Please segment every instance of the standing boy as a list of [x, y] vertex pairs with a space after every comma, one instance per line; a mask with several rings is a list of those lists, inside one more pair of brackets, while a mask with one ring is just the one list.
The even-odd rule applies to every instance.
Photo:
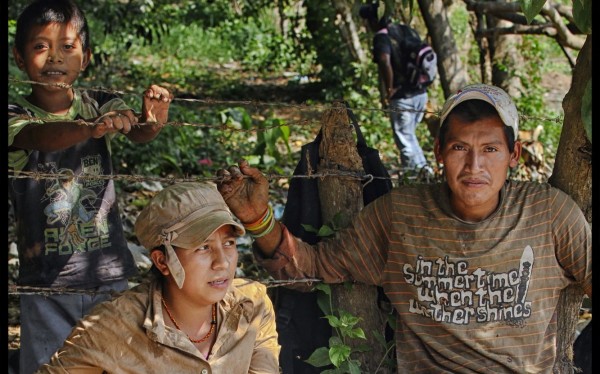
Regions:
[[[172, 97], [169, 91], [153, 84], [144, 92], [141, 118], [137, 118], [133, 111], [120, 99], [113, 95], [93, 93], [77, 90], [71, 86], [90, 63], [89, 31], [85, 16], [74, 2], [66, 0], [45, 0], [32, 3], [19, 15], [13, 51], [16, 64], [33, 82], [30, 94], [9, 107], [9, 167], [17, 172], [22, 171], [69, 175], [73, 178], [22, 178], [9, 180], [9, 192], [16, 215], [19, 257], [19, 285], [26, 286], [83, 289], [90, 292], [41, 295], [21, 295], [21, 332], [20, 373], [31, 374], [59, 348], [77, 321], [87, 313], [92, 306], [111, 297], [110, 292], [126, 290], [127, 278], [137, 273], [133, 258], [127, 247], [117, 205], [113, 181], [94, 177], [113, 173], [110, 149], [110, 139], [120, 132], [134, 142], [146, 142], [155, 138], [168, 118], [168, 110]], [[84, 120], [95, 125], [79, 124], [76, 120]]]

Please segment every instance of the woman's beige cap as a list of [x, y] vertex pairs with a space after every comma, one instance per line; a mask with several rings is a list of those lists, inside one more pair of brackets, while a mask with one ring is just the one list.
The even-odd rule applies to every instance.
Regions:
[[137, 237], [141, 244], [150, 251], [164, 244], [167, 249], [167, 261], [170, 270], [181, 289], [185, 275], [172, 246], [188, 249], [194, 249], [200, 246], [211, 234], [224, 225], [231, 225], [235, 230], [238, 236], [244, 235], [245, 231], [243, 226], [235, 220], [224, 200], [213, 183], [203, 182], [184, 182], [169, 186], [158, 193], [142, 211], [137, 218], [134, 229]]

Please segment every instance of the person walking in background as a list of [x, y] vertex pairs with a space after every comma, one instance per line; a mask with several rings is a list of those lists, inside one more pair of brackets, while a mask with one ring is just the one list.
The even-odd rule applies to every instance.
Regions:
[[[392, 24], [388, 17], [378, 17], [378, 2], [360, 6], [359, 14], [365, 21], [367, 29], [374, 34], [372, 42], [373, 61], [377, 64], [383, 101], [388, 107], [394, 141], [400, 152], [401, 169], [404, 174], [414, 174], [422, 173], [427, 177], [433, 175], [433, 169], [429, 166], [416, 134], [416, 128], [423, 118], [425, 107], [428, 101], [427, 86], [432, 79], [425, 84], [412, 81], [409, 75], [415, 74], [408, 71], [408, 59], [410, 52], [406, 44], [409, 39], [415, 41], [415, 49], [420, 43], [420, 39], [415, 30], [405, 25]], [[437, 73], [435, 62], [431, 65]]]
[[[128, 289], [128, 278], [138, 272], [125, 239], [112, 179], [92, 178], [113, 174], [110, 147], [110, 139], [120, 132], [134, 142], [147, 142], [155, 138], [167, 120], [172, 94], [163, 87], [152, 85], [144, 92], [140, 119], [118, 96], [75, 89], [71, 86], [90, 63], [91, 55], [89, 30], [85, 15], [74, 2], [67, 0], [42, 0], [30, 3], [18, 17], [13, 53], [17, 66], [33, 81], [30, 94], [20, 98], [8, 106], [8, 147], [9, 166], [15, 173], [24, 172], [71, 175], [70, 179], [58, 178], [16, 178], [9, 181], [9, 193], [16, 218], [19, 258], [19, 286], [25, 286], [75, 289], [89, 291], [80, 293], [59, 293], [47, 295], [25, 294], [20, 295], [21, 321], [20, 374], [30, 374], [49, 358], [62, 344], [76, 322], [88, 312], [92, 306], [111, 297], [110, 292]], [[79, 124], [77, 120], [94, 123], [93, 125]]]
[[244, 227], [235, 220], [213, 183], [185, 182], [172, 185], [159, 192], [136, 218], [135, 233], [140, 243], [149, 250], [153, 265], [150, 278], [114, 299], [100, 304], [77, 324], [63, 346], [37, 373], [85, 372], [90, 373], [176, 373], [279, 374], [278, 360], [280, 348], [277, 339], [274, 308], [263, 284], [254, 281], [235, 277], [238, 258], [236, 238], [246, 233]]

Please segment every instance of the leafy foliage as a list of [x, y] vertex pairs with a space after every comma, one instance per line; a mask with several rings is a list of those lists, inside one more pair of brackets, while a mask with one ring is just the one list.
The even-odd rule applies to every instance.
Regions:
[[335, 336], [332, 336], [329, 341], [329, 347], [320, 347], [305, 361], [316, 367], [324, 367], [333, 364], [335, 368], [322, 371], [322, 373], [334, 374], [351, 373], [360, 373], [360, 363], [358, 360], [351, 358], [352, 353], [362, 351], [368, 351], [367, 346], [359, 349], [354, 349], [348, 345], [348, 339], [366, 339], [364, 332], [361, 328], [355, 326], [361, 319], [342, 310], [333, 311], [331, 286], [326, 284], [319, 284], [315, 287], [321, 291], [318, 296], [318, 303], [328, 322], [335, 332]]
[[[280, 77], [288, 73], [296, 77], [287, 81], [290, 89], [302, 88], [301, 79], [317, 79], [324, 88], [320, 93], [325, 101], [344, 99], [354, 108], [368, 143], [377, 145], [384, 162], [395, 164], [399, 158], [391, 136], [388, 114], [380, 109], [376, 66], [372, 63], [364, 65], [354, 62], [342, 40], [334, 8], [328, 3], [311, 0], [300, 6], [293, 1], [238, 1], [234, 7], [227, 0], [217, 0], [200, 4], [194, 1], [136, 0], [125, 2], [93, 0], [81, 3], [90, 23], [94, 61], [80, 80], [79, 85], [121, 90], [128, 94], [138, 95], [151, 83], [164, 84], [174, 92], [176, 98], [208, 98], [240, 99], [252, 94], [247, 83], [266, 76]], [[250, 155], [250, 161], [269, 169], [279, 170], [294, 161], [292, 139], [310, 134], [310, 130], [290, 126], [273, 111], [266, 113], [250, 107], [238, 108], [234, 107], [183, 103], [174, 101], [170, 117], [179, 122], [202, 125], [165, 129], [157, 142], [133, 147], [120, 137], [115, 140], [115, 155], [125, 152], [118, 164], [122, 172], [132, 171], [166, 175], [175, 174], [210, 173], [214, 165], [221, 165], [234, 155]], [[531, 77], [524, 99], [519, 105], [529, 115], [548, 114], [544, 109], [537, 71], [537, 64], [521, 69]], [[468, 14], [463, 7], [455, 7], [450, 19], [458, 45], [469, 45]], [[425, 126], [419, 126], [417, 134], [427, 155], [432, 158], [432, 138]], [[560, 127], [552, 124], [550, 130], [542, 135], [551, 150], [556, 148]], [[530, 61], [539, 61], [548, 45], [547, 41], [529, 51], [526, 44], [522, 50], [530, 55]], [[8, 96], [27, 94], [28, 86], [23, 84], [10, 84]], [[439, 107], [443, 99], [440, 86], [430, 88], [430, 100]], [[26, 2], [17, 1], [9, 3], [9, 15], [16, 17]], [[15, 65], [9, 49], [9, 76], [25, 78]], [[475, 45], [471, 50], [466, 66], [478, 66], [477, 53]], [[368, 50], [371, 34], [359, 33], [363, 46]], [[14, 35], [14, 19], [9, 18], [9, 46]], [[160, 161], [145, 156], [146, 150], [160, 156]], [[246, 136], [248, 130], [256, 130], [255, 135]], [[133, 108], [139, 108], [139, 102], [132, 102]]]
[[592, 0], [573, 0], [573, 15], [574, 21], [578, 28], [585, 34], [592, 34]]
[[521, 7], [528, 23], [530, 24], [534, 18], [538, 15], [541, 10], [546, 2], [546, 0], [520, 0]]
[[[592, 30], [592, 0], [572, 0], [572, 6], [573, 20], [581, 32], [585, 34], [591, 34]], [[522, 9], [528, 23], [529, 23], [539, 14], [546, 2], [546, 0], [519, 0]]]
[[[544, 144], [548, 144], [547, 151], [551, 155], [555, 154], [562, 129], [562, 123], [553, 122], [552, 119], [559, 118], [561, 113], [548, 109], [545, 100], [543, 89], [540, 84], [542, 79], [543, 74], [547, 74], [547, 68], [544, 56], [547, 56], [549, 47], [540, 39], [529, 35], [523, 36], [522, 51], [525, 60], [540, 61], [535, 65], [525, 65], [520, 69], [515, 69], [514, 73], [522, 78], [521, 81], [527, 94], [516, 100], [515, 101], [521, 115], [520, 125], [520, 129], [532, 129], [540, 124], [540, 118], [545, 118], [549, 120], [544, 121], [544, 131], [539, 138]], [[550, 47], [557, 48], [556, 44]]]

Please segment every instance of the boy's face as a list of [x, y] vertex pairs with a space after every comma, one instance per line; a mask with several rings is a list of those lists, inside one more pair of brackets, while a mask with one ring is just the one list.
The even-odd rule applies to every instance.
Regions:
[[451, 192], [450, 200], [453, 211], [458, 217], [468, 221], [479, 221], [484, 219], [495, 210], [499, 201], [499, 193], [506, 179], [509, 167], [517, 166], [521, 150], [521, 143], [516, 141], [514, 151], [509, 151], [503, 123], [499, 116], [484, 118], [471, 123], [462, 123], [451, 114], [448, 118], [448, 127], [444, 149], [440, 148], [439, 142], [436, 141], [435, 150], [437, 161], [444, 164], [444, 173]]
[[174, 248], [178, 258], [185, 272], [185, 280], [182, 288], [179, 292], [187, 294], [188, 298], [202, 304], [209, 305], [222, 300], [234, 278], [237, 267], [238, 254], [235, 231], [231, 225], [225, 225], [211, 234], [200, 247], [188, 249], [180, 248]]
[[[81, 42], [76, 30], [71, 24], [51, 23], [43, 26], [38, 25], [33, 27], [29, 33], [29, 37], [24, 47], [24, 54], [22, 55], [14, 48], [13, 53], [18, 67], [27, 73], [30, 80], [45, 83], [62, 83], [71, 85], [89, 64], [91, 53], [90, 49], [83, 50]], [[34, 90], [58, 90], [65, 89], [54, 86], [33, 85]]]

